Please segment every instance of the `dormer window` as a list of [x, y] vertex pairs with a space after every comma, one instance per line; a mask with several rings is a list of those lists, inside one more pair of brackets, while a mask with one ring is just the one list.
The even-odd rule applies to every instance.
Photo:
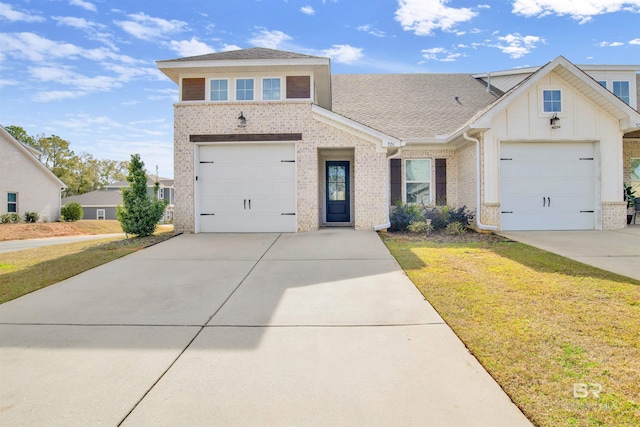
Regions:
[[263, 100], [281, 100], [281, 78], [264, 78], [263, 81]]
[[254, 79], [236, 79], [236, 101], [249, 101], [254, 100]]
[[555, 113], [562, 112], [561, 91], [559, 90], [543, 90], [543, 112], [548, 113]]

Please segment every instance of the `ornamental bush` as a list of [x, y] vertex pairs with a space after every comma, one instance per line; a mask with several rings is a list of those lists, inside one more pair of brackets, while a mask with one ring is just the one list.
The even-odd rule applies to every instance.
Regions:
[[141, 160], [139, 154], [131, 155], [131, 161], [129, 165], [129, 174], [126, 179], [130, 184], [130, 188], [122, 188], [123, 205], [118, 205], [116, 213], [117, 217], [121, 224], [123, 231], [127, 234], [132, 234], [140, 237], [144, 237], [153, 234], [159, 221], [162, 217], [166, 205], [166, 201], [157, 200], [157, 192], [158, 183], [156, 183], [152, 197], [147, 192], [147, 179], [144, 164]]
[[62, 207], [61, 212], [62, 217], [63, 221], [71, 221], [69, 222], [77, 221], [83, 218], [83, 208], [79, 203], [75, 202], [71, 202]]
[[27, 211], [26, 213], [25, 211], [24, 218], [25, 222], [30, 223], [34, 223], [38, 221], [39, 220], [39, 216], [37, 212], [31, 212]]
[[0, 216], [0, 223], [19, 223], [20, 221], [20, 216], [16, 213], [8, 213]]

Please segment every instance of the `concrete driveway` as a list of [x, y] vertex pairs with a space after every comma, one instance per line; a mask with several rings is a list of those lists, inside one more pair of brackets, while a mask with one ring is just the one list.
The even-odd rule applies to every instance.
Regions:
[[510, 239], [560, 255], [580, 262], [635, 279], [640, 280], [640, 225], [631, 225], [624, 229], [603, 231], [534, 231], [502, 232], [498, 234]]
[[374, 232], [333, 229], [312, 233], [290, 234], [183, 235], [0, 306], [0, 425], [129, 426], [157, 425], [222, 426], [529, 426], [526, 419], [413, 286]]

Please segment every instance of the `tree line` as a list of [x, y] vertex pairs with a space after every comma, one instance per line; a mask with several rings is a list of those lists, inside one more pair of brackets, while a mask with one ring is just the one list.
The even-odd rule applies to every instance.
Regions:
[[30, 136], [21, 126], [8, 126], [4, 129], [17, 140], [36, 149], [40, 152], [39, 161], [50, 170], [62, 181], [68, 186], [62, 197], [82, 194], [92, 191], [102, 189], [108, 184], [126, 179], [130, 162], [105, 159], [98, 159], [89, 153], [83, 152], [77, 155], [70, 148], [70, 143], [56, 135], [45, 136], [45, 135]]

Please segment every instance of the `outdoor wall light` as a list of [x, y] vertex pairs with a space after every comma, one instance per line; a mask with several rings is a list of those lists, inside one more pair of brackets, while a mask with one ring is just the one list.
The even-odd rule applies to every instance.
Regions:
[[246, 118], [244, 117], [242, 112], [241, 111], [239, 118], [238, 116], [239, 123], [238, 127], [241, 128], [247, 127], [246, 126]]
[[561, 119], [557, 116], [557, 113], [554, 113], [552, 117], [550, 119], [550, 125], [552, 129], [557, 129], [561, 127], [559, 124], [556, 123]]

